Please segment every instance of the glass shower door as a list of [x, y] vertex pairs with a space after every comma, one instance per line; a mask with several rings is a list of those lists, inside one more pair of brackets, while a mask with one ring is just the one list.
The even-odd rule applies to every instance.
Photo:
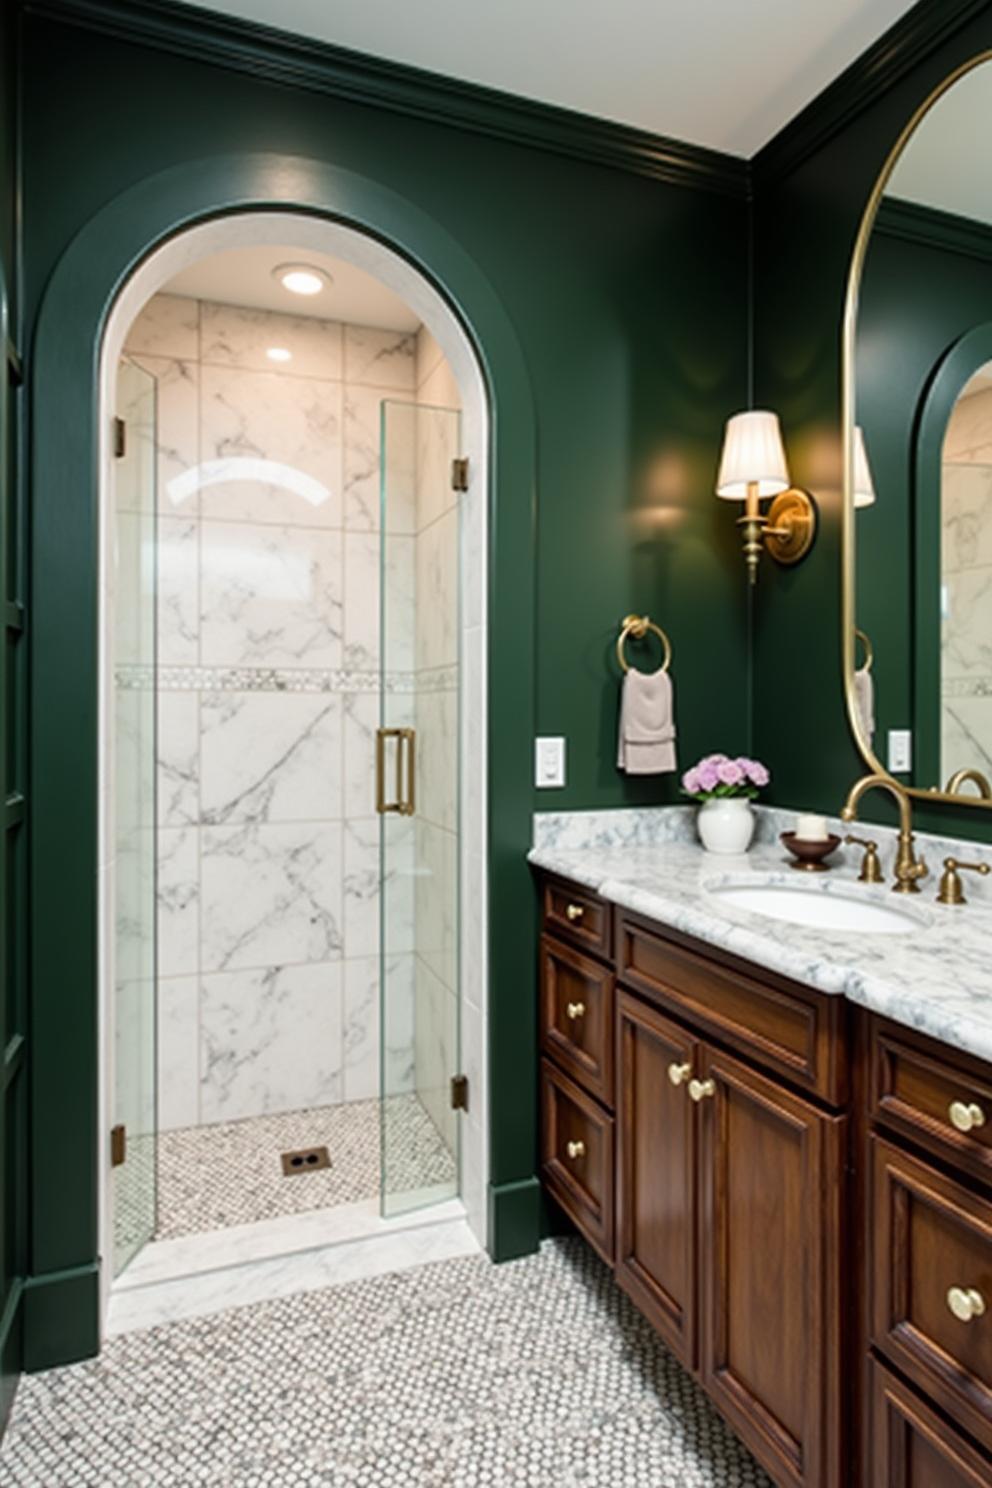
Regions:
[[381, 825], [380, 1012], [381, 1064], [381, 1212], [389, 1216], [457, 1195], [459, 1186], [459, 1125], [451, 1103], [451, 1081], [459, 1069], [459, 683], [460, 496], [452, 487], [452, 461], [459, 453], [460, 415], [456, 410], [385, 401], [381, 424], [380, 725], [377, 736], [377, 804]]
[[114, 1002], [111, 1101], [112, 1139], [113, 1274], [117, 1276], [154, 1233], [156, 1221], [156, 973], [155, 768], [156, 746], [156, 381], [150, 373], [125, 358], [118, 367], [114, 491], [113, 674], [114, 738], [112, 760], [115, 920], [113, 955]]

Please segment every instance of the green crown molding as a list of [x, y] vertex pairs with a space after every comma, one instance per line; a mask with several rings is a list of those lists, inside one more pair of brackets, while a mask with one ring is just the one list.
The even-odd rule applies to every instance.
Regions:
[[743, 158], [672, 140], [627, 126], [353, 51], [270, 27], [169, 0], [21, 0], [22, 11], [132, 42], [136, 42], [287, 85], [363, 103], [661, 181], [745, 199], [749, 188], [749, 169]]
[[879, 208], [873, 229], [887, 236], [975, 258], [985, 262], [992, 261], [992, 226], [974, 219], [917, 204], [900, 198], [885, 198]]
[[776, 135], [751, 161], [754, 187], [764, 189], [793, 171], [907, 74], [926, 57], [978, 15], [988, 10], [990, 0], [920, 0]]

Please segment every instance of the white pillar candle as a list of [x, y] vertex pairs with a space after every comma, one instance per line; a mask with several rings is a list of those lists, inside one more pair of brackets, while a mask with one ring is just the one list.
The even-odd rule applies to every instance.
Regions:
[[797, 822], [794, 834], [798, 840], [817, 842], [825, 841], [829, 835], [827, 829], [827, 821], [824, 816], [811, 813], [799, 813], [797, 817]]

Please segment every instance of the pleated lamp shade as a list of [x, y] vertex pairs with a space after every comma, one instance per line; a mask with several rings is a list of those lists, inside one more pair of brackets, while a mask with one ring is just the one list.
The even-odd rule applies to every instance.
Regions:
[[854, 508], [863, 508], [874, 504], [877, 499], [867, 455], [863, 431], [860, 425], [854, 427]]
[[727, 421], [716, 490], [717, 497], [730, 500], [746, 500], [749, 485], [756, 485], [759, 498], [771, 497], [791, 487], [778, 417], [774, 412], [756, 410], [739, 413]]

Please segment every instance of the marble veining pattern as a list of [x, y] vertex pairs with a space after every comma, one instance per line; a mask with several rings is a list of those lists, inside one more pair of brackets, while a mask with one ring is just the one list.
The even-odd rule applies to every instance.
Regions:
[[[402, 1098], [416, 1081], [415, 844], [413, 829], [400, 822], [390, 840], [390, 872], [382, 889], [374, 792], [374, 740], [382, 693], [389, 699], [390, 722], [415, 724], [417, 698], [456, 727], [459, 675], [456, 646], [416, 648], [415, 579], [425, 497], [456, 532], [448, 443], [458, 416], [419, 415], [419, 339], [411, 335], [165, 296], [153, 299], [129, 333], [127, 353], [157, 380], [157, 476], [158, 666], [140, 645], [118, 655], [115, 676], [125, 719], [143, 708], [142, 693], [158, 692], [159, 1119], [166, 1131], [372, 1097], [379, 1089], [379, 925], [383, 891], [390, 912], [387, 1067], [389, 1092]], [[119, 532], [135, 551], [148, 540], [147, 482], [119, 488]], [[455, 614], [454, 570], [435, 545], [423, 623], [435, 627], [441, 608]], [[429, 753], [427, 797], [437, 803], [455, 778], [451, 759]], [[458, 394], [440, 349], [432, 342], [431, 389]], [[141, 928], [138, 878], [121, 906], [122, 923]], [[381, 509], [380, 449], [386, 419], [389, 502]], [[444, 1048], [431, 1064], [432, 1103], [440, 1114], [438, 1063], [454, 1055]], [[278, 368], [265, 353], [275, 344], [291, 354]], [[133, 857], [140, 868], [150, 854], [139, 833]], [[385, 597], [387, 646], [380, 645], [380, 600]], [[131, 434], [148, 442], [152, 433], [135, 417]], [[380, 547], [385, 544], [385, 596], [380, 595]], [[435, 1026], [433, 1006], [419, 1020]]]
[[[835, 856], [835, 871], [811, 884], [790, 869], [777, 833], [794, 825], [794, 812], [759, 808], [756, 845], [742, 858], [715, 857], [703, 852], [694, 837], [691, 808], [659, 808], [605, 813], [537, 814], [530, 862], [595, 890], [603, 898], [826, 993], [843, 995], [859, 1005], [985, 1059], [992, 1060], [992, 970], [987, 949], [992, 931], [992, 891], [985, 880], [968, 877], [968, 905], [950, 908], [934, 903], [939, 870], [945, 854], [992, 862], [992, 848], [920, 833], [916, 841], [931, 870], [922, 893], [909, 902], [926, 922], [902, 935], [847, 933], [798, 926], [716, 902], [708, 892], [722, 885], [753, 879], [817, 892], [858, 894], [889, 903], [894, 832], [872, 824], [871, 836], [880, 842], [888, 883], [873, 889], [856, 883], [860, 850], [842, 847]], [[849, 828], [835, 819], [829, 829], [842, 833]]]
[[767, 1478], [585, 1244], [573, 1239], [545, 1242], [538, 1254], [496, 1267], [483, 1255], [470, 1255], [136, 1332], [111, 1340], [100, 1358], [23, 1379], [0, 1457], [0, 1488], [105, 1488], [112, 1482], [167, 1488], [202, 1482], [221, 1488], [442, 1488], [525, 1488], [669, 1488], [772, 1488]]

